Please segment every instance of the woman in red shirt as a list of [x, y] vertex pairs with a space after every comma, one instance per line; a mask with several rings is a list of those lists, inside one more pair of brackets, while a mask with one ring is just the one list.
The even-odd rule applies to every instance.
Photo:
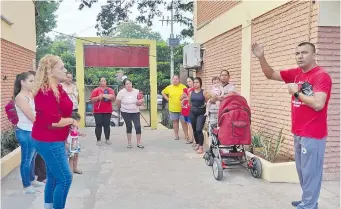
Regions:
[[35, 104], [36, 115], [36, 119], [33, 125], [32, 132], [33, 143], [37, 151], [42, 157], [45, 160], [47, 168], [47, 179], [45, 187], [45, 192], [44, 196], [46, 209], [64, 209], [67, 197], [72, 180], [72, 174], [69, 165], [65, 145], [65, 141], [68, 137], [70, 125], [78, 126], [78, 122], [71, 118], [73, 104], [60, 84], [64, 80], [66, 79], [66, 70], [62, 61], [58, 56], [50, 55], [46, 55], [40, 60], [39, 65], [35, 79], [35, 86], [33, 92]]
[[115, 94], [114, 90], [108, 87], [107, 88], [107, 83], [105, 78], [103, 77], [101, 78], [100, 79], [100, 86], [94, 89], [92, 92], [91, 96], [91, 100], [93, 104], [93, 111], [95, 119], [96, 126], [95, 130], [95, 134], [97, 139], [97, 145], [101, 145], [101, 141], [102, 129], [103, 126], [106, 142], [107, 144], [111, 144], [109, 140], [110, 134], [110, 122], [113, 109], [112, 107], [112, 103], [115, 99]]

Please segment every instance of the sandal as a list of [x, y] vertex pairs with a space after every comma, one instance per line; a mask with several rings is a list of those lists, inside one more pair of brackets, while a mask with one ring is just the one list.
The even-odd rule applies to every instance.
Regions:
[[75, 170], [74, 173], [77, 174], [82, 174], [82, 171], [80, 170]]
[[194, 142], [192, 141], [187, 140], [185, 144], [192, 144]]
[[137, 147], [143, 149], [145, 147], [141, 144], [137, 145]]
[[128, 148], [133, 148], [132, 144], [128, 144], [127, 147]]
[[205, 152], [203, 150], [199, 150], [195, 153], [199, 154], [203, 154]]
[[178, 137], [176, 138], [174, 139], [176, 140], [180, 140], [180, 138]]

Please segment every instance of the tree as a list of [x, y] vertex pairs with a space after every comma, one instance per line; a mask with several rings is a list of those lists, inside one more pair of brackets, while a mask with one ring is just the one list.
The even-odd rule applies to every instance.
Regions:
[[59, 35], [52, 40], [51, 38], [49, 45], [45, 46], [44, 47], [44, 51], [40, 50], [40, 53], [42, 53], [42, 55], [49, 54], [57, 55], [58, 56], [63, 60], [65, 67], [67, 70], [75, 75], [76, 71], [75, 47], [75, 42], [73, 36]]
[[152, 31], [150, 27], [143, 27], [140, 25], [132, 21], [128, 21], [117, 26], [116, 30], [112, 32], [109, 36], [116, 37], [125, 38], [144, 39], [149, 39], [158, 41], [162, 41], [162, 39], [160, 33]]
[[[157, 17], [161, 18], [164, 10], [169, 10], [173, 7], [174, 15], [174, 19], [178, 22], [187, 26], [187, 29], [182, 30], [181, 34], [184, 38], [193, 36], [193, 27], [191, 18], [186, 17], [187, 12], [193, 13], [193, 1], [175, 0], [170, 1], [166, 0], [145, 0], [147, 1], [129, 0], [124, 1], [122, 0], [118, 0], [114, 1], [108, 1], [108, 3], [103, 6], [101, 12], [97, 16], [97, 23], [96, 27], [98, 31], [96, 35], [103, 35], [107, 36], [117, 29], [118, 25], [123, 22], [128, 21], [128, 16], [132, 14], [132, 10], [135, 6], [140, 13], [135, 20], [139, 23], [145, 24], [151, 27], [153, 19]], [[90, 8], [94, 3], [99, 2], [96, 0], [83, 0], [79, 7], [80, 10], [84, 8], [85, 6]]]
[[36, 35], [37, 55], [36, 57], [38, 61], [39, 61], [41, 57], [45, 55], [47, 53], [49, 45], [53, 42], [52, 41], [47, 35], [47, 33], [51, 32], [55, 27], [56, 29], [57, 24], [55, 12], [56, 12], [59, 6], [59, 2], [53, 1], [35, 1], [35, 4], [37, 9], [40, 15], [36, 17]]

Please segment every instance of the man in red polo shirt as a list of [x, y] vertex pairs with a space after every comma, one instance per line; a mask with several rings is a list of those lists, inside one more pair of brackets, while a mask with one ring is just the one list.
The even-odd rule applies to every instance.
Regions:
[[317, 209], [322, 180], [325, 148], [327, 135], [327, 111], [331, 92], [332, 82], [330, 75], [326, 71], [316, 64], [316, 50], [314, 44], [307, 42], [303, 42], [296, 47], [296, 60], [298, 67], [286, 70], [274, 71], [267, 62], [264, 56], [264, 49], [256, 43], [252, 45], [252, 50], [254, 54], [259, 60], [263, 72], [268, 79], [282, 81], [289, 83], [288, 90], [292, 97], [291, 105], [292, 115], [292, 132], [294, 135], [295, 161], [301, 187], [303, 192], [301, 201], [293, 201], [291, 204], [299, 209]]

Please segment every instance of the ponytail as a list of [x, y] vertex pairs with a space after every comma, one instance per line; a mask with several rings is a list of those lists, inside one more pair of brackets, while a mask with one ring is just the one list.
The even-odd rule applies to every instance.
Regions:
[[25, 81], [31, 74], [32, 76], [32, 74], [28, 72], [24, 72], [22, 73], [17, 75], [14, 83], [14, 88], [13, 99], [20, 93], [21, 89], [21, 81]]

